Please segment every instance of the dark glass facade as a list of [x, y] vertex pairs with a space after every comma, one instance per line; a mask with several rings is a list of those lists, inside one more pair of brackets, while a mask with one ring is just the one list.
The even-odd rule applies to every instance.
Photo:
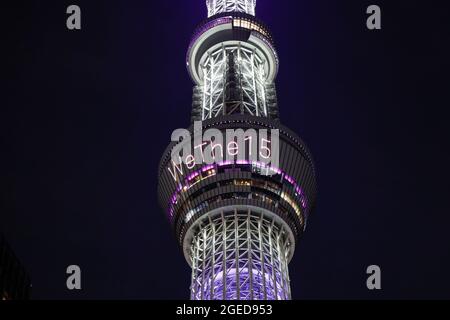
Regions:
[[27, 273], [15, 255], [3, 236], [0, 233], [0, 300], [25, 300], [30, 298], [31, 288], [31, 282]]

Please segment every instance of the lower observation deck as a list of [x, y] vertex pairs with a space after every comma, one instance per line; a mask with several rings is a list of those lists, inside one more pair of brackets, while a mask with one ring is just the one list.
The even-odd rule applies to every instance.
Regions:
[[[316, 183], [312, 158], [304, 143], [292, 132], [275, 121], [269, 119], [244, 115], [234, 115], [225, 117], [217, 117], [203, 122], [203, 129], [213, 128], [223, 131], [230, 129], [279, 129], [279, 160], [277, 166], [269, 165], [258, 161], [238, 160], [233, 162], [227, 161], [210, 164], [198, 164], [189, 169], [184, 167], [183, 174], [176, 177], [172, 174], [175, 170], [171, 162], [171, 152], [177, 143], [172, 143], [166, 150], [160, 164], [159, 175], [159, 200], [161, 205], [166, 211], [176, 234], [180, 245], [184, 248], [186, 255], [191, 241], [186, 241], [195, 225], [211, 215], [211, 212], [219, 212], [224, 208], [232, 209], [225, 212], [226, 217], [230, 211], [232, 215], [235, 208], [247, 208], [252, 207], [260, 210], [252, 210], [258, 214], [265, 212], [265, 216], [272, 218], [276, 217], [279, 225], [285, 225], [285, 229], [290, 229], [293, 235], [291, 241], [294, 246], [296, 238], [302, 234], [306, 226], [309, 213], [314, 205], [316, 194]], [[194, 129], [190, 128], [192, 135]]]

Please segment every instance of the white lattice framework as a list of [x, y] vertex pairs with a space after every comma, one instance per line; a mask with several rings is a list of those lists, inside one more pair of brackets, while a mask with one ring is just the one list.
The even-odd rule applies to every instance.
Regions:
[[290, 246], [286, 230], [274, 221], [262, 215], [251, 211], [239, 213], [236, 209], [230, 216], [223, 213], [213, 218], [209, 216], [200, 224], [191, 244], [192, 278], [191, 287], [191, 300], [287, 300], [291, 298], [288, 269], [288, 257]]
[[208, 11], [208, 18], [216, 14], [224, 12], [243, 12], [251, 15], [255, 15], [256, 0], [206, 0]]
[[[203, 83], [202, 90], [203, 94], [202, 111], [202, 120], [224, 115], [235, 113], [243, 113], [258, 116], [267, 117], [266, 90], [266, 76], [264, 66], [264, 60], [253, 50], [239, 43], [235, 45], [224, 45], [209, 53], [203, 64]], [[235, 103], [234, 108], [225, 108], [225, 89], [227, 73], [229, 66], [227, 59], [230, 53], [233, 55], [236, 68], [241, 96]]]

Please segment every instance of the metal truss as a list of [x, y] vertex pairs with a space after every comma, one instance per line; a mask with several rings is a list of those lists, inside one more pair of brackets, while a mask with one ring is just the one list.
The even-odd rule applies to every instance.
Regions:
[[244, 12], [251, 15], [255, 15], [256, 0], [206, 0], [208, 11], [208, 18], [216, 14], [224, 12]]
[[224, 45], [209, 53], [203, 65], [203, 85], [202, 90], [203, 94], [202, 109], [202, 120], [208, 119], [222, 115], [228, 115], [237, 113], [268, 117], [268, 110], [266, 98], [266, 77], [264, 67], [264, 61], [254, 50], [244, 47], [240, 42], [235, 45]]
[[238, 211], [223, 213], [215, 217], [206, 217], [199, 227], [191, 243], [192, 280], [191, 287], [191, 300], [287, 300], [291, 299], [288, 269], [289, 239], [285, 230], [274, 221], [249, 209], [247, 212]]

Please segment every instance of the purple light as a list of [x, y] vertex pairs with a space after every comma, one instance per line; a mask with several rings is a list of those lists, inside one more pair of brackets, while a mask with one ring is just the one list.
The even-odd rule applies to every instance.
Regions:
[[219, 167], [230, 165], [234, 163], [231, 161], [224, 161], [219, 163], [218, 164]]
[[[251, 162], [247, 160], [237, 160], [236, 165], [247, 165], [251, 164], [255, 166], [269, 169], [278, 174], [283, 175], [285, 180], [287, 181], [293, 186], [294, 190], [297, 194], [297, 196], [303, 209], [307, 209], [307, 201], [302, 189], [292, 177], [279, 168], [268, 166], [264, 163], [260, 162]], [[191, 181], [202, 173], [210, 170], [216, 167], [214, 165], [207, 165], [198, 170], [193, 172], [186, 178], [184, 182], [184, 187], [189, 186], [189, 182]], [[174, 211], [174, 205], [177, 201], [178, 195], [184, 188], [182, 182], [178, 186], [176, 191], [171, 198], [171, 202], [169, 208], [169, 214], [172, 218]], [[217, 164], [218, 168], [219, 167], [231, 165], [234, 163], [231, 161], [224, 161]], [[210, 176], [203, 178], [206, 179]]]
[[294, 182], [293, 178], [286, 174], [285, 173], [285, 178], [289, 183], [294, 184]]
[[191, 181], [195, 178], [200, 174], [200, 171], [196, 171], [194, 172], [190, 175], [188, 176], [187, 180], [190, 181]]
[[305, 208], [306, 206], [306, 200], [303, 196], [301, 199], [301, 201], [302, 207]]
[[205, 172], [210, 170], [214, 168], [216, 166], [212, 165], [209, 165], [205, 167], [202, 169], [202, 172]]
[[189, 45], [187, 57], [186, 59], [188, 65], [189, 63], [189, 55], [194, 45], [199, 38], [207, 31], [217, 26], [224, 24], [231, 24], [233, 20], [231, 15], [226, 17], [222, 17], [211, 21], [205, 24], [196, 30], [192, 39]]
[[[202, 293], [201, 288], [194, 296], [196, 300], [238, 300], [237, 294], [238, 290], [240, 294], [239, 300], [265, 300], [265, 293], [267, 296], [267, 300], [285, 299], [286, 298], [282, 288], [282, 275], [275, 269], [275, 279], [273, 276], [272, 268], [266, 265], [266, 269], [263, 276], [262, 270], [252, 269], [250, 273], [248, 268], [240, 268], [238, 272], [235, 268], [227, 269], [225, 279], [223, 277], [223, 271], [220, 265], [213, 269], [217, 271], [213, 281], [209, 281], [205, 281], [206, 285], [203, 292], [203, 299], [201, 296]], [[225, 283], [226, 284], [225, 297], [223, 295]], [[211, 294], [211, 282], [213, 286], [212, 295]], [[236, 289], [239, 282], [239, 290]], [[250, 282], [253, 284], [251, 289]]]

